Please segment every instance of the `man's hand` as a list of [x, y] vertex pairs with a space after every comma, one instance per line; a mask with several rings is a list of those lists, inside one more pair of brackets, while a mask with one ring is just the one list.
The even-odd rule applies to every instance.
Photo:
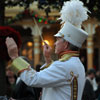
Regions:
[[8, 37], [6, 38], [6, 42], [8, 53], [8, 54], [12, 60], [13, 60], [18, 57], [18, 50], [17, 45], [14, 40], [13, 38]]
[[47, 64], [51, 63], [52, 59], [51, 58], [52, 49], [48, 44], [44, 42], [43, 52], [45, 59], [45, 60]]

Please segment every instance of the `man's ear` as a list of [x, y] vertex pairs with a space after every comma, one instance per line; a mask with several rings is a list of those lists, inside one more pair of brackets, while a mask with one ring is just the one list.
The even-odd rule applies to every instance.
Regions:
[[70, 42], [65, 41], [65, 47], [63, 48], [68, 49], [69, 43]]

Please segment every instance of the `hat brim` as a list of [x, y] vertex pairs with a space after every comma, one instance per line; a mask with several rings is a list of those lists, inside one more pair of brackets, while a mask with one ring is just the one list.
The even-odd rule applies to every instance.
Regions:
[[61, 33], [58, 32], [58, 33], [53, 36], [55, 37], [62, 37]]

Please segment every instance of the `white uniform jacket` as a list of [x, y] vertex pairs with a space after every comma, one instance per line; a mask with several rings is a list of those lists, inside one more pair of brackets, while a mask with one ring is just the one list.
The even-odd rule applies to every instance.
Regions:
[[[25, 70], [25, 71], [21, 73], [20, 77], [28, 86], [37, 87], [43, 87], [42, 98], [42, 100], [81, 100], [83, 90], [85, 81], [85, 72], [84, 67], [81, 62], [79, 58], [77, 57], [72, 57], [68, 60], [63, 62], [59, 61], [57, 61], [53, 62], [50, 66], [42, 71], [38, 72], [36, 72], [36, 71], [32, 69], [28, 70]], [[74, 80], [75, 78], [75, 82]]]

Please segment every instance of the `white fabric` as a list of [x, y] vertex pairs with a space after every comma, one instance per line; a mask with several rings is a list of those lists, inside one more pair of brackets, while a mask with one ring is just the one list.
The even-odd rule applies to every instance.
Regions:
[[93, 87], [93, 81], [89, 78], [91, 77], [86, 77], [87, 81], [88, 79], [91, 84]]
[[72, 80], [70, 81], [67, 80], [72, 79], [73, 79], [70, 73], [73, 72], [75, 76], [78, 76], [78, 99], [76, 100], [81, 100], [82, 93], [85, 81], [85, 73], [84, 68], [78, 57], [73, 57], [71, 58], [67, 61], [64, 62], [56, 61], [53, 63], [47, 68], [40, 72], [35, 72], [33, 69], [27, 70], [21, 73], [20, 78], [28, 85], [34, 87], [43, 87], [42, 98], [42, 100], [72, 100], [71, 97], [72, 93], [71, 92], [71, 84]]
[[96, 91], [98, 87], [98, 85], [96, 81], [96, 78], [94, 78], [93, 81], [93, 87], [94, 91]]
[[18, 77], [16, 81], [16, 83], [17, 85], [20, 80], [20, 77]]

